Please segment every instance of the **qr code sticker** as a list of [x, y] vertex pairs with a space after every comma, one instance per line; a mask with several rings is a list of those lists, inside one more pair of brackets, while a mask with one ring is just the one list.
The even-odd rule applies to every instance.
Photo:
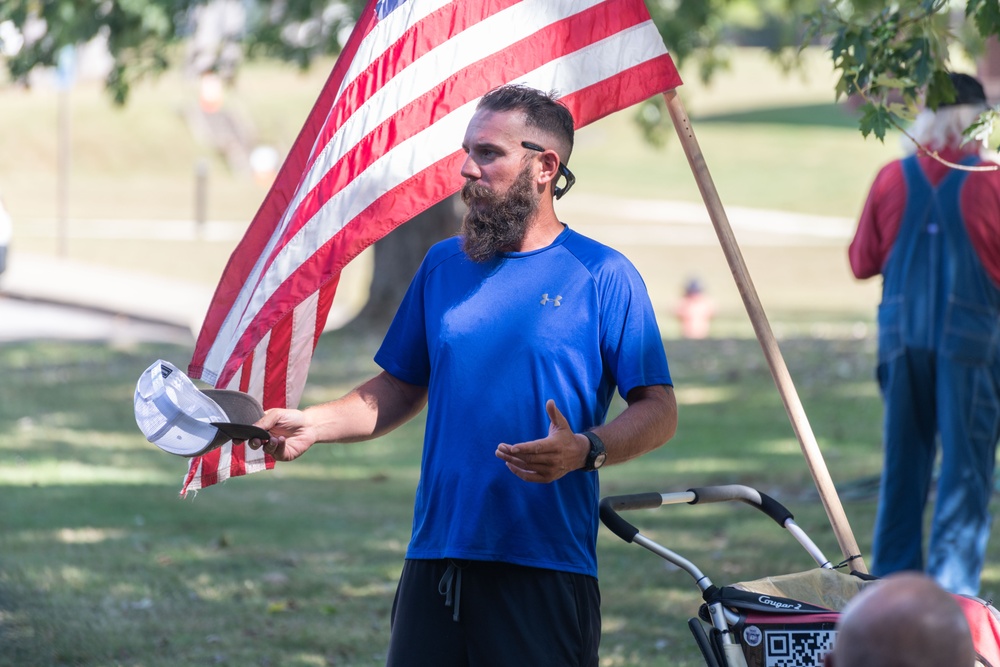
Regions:
[[766, 633], [767, 646], [766, 651], [766, 667], [822, 667], [824, 658], [832, 649], [836, 632], [832, 630], [792, 630], [780, 631], [774, 630]]

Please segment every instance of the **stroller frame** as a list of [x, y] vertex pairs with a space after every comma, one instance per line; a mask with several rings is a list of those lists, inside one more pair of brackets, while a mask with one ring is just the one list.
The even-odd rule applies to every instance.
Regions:
[[702, 609], [704, 620], [709, 623], [712, 632], [708, 633], [699, 618], [690, 618], [688, 625], [708, 667], [748, 667], [743, 648], [731, 629], [745, 620], [720, 593], [720, 589], [693, 563], [679, 554], [645, 536], [634, 526], [619, 515], [619, 510], [654, 509], [664, 505], [713, 503], [735, 501], [743, 502], [761, 511], [790, 533], [809, 554], [821, 569], [833, 569], [833, 565], [811, 539], [795, 522], [792, 513], [779, 502], [757, 490], [744, 485], [726, 485], [693, 488], [683, 492], [661, 493], [646, 493], [605, 497], [600, 504], [600, 518], [610, 531], [626, 542], [640, 545], [686, 572], [700, 589], [705, 602]]
[[[689, 619], [688, 626], [708, 667], [822, 667], [824, 655], [832, 648], [839, 610], [861, 587], [878, 582], [876, 577], [856, 572], [841, 573], [796, 523], [790, 511], [777, 501], [756, 489], [741, 484], [693, 488], [683, 492], [638, 494], [606, 497], [600, 502], [600, 519], [613, 533], [626, 542], [638, 544], [685, 571], [701, 590], [703, 602], [698, 617]], [[618, 514], [622, 510], [653, 509], [666, 505], [715, 503], [729, 501], [743, 502], [764, 513], [792, 535], [820, 567], [807, 572], [780, 576], [749, 583], [718, 587], [689, 560], [649, 538]], [[974, 596], [953, 595], [968, 620], [979, 667], [1000, 667], [1000, 612], [989, 602]], [[799, 585], [798, 590], [806, 600], [785, 596], [791, 585]], [[778, 594], [753, 589], [773, 588]]]

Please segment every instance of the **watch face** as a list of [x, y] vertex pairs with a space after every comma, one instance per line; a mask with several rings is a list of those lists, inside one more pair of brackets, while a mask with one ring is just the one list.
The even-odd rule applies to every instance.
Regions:
[[595, 469], [601, 468], [605, 462], [607, 456], [606, 452], [600, 452], [595, 459], [593, 464]]

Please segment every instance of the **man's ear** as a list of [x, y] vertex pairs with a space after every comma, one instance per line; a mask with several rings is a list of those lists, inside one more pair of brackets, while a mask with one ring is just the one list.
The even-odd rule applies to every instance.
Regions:
[[559, 169], [560, 161], [558, 156], [555, 152], [550, 150], [545, 152], [542, 156], [542, 169], [539, 183], [546, 184], [559, 178]]

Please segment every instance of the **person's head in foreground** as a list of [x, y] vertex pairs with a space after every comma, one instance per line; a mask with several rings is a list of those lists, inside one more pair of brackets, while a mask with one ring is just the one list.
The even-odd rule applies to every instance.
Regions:
[[963, 612], [954, 598], [929, 577], [921, 573], [908, 572], [891, 575], [874, 585], [868, 586], [847, 604], [837, 624], [837, 634], [832, 652], [825, 657], [825, 667], [972, 667], [976, 659], [969, 627]]
[[[570, 111], [550, 94], [526, 86], [511, 84], [494, 89], [481, 98], [462, 143], [467, 155], [460, 174], [466, 179], [461, 198], [469, 208], [462, 225], [463, 251], [476, 262], [488, 261], [501, 252], [519, 251], [526, 237], [534, 227], [544, 228], [558, 222], [553, 212], [552, 199], [561, 197], [575, 180], [566, 165], [573, 147], [574, 121]], [[562, 186], [558, 186], [561, 177], [566, 179]]]

